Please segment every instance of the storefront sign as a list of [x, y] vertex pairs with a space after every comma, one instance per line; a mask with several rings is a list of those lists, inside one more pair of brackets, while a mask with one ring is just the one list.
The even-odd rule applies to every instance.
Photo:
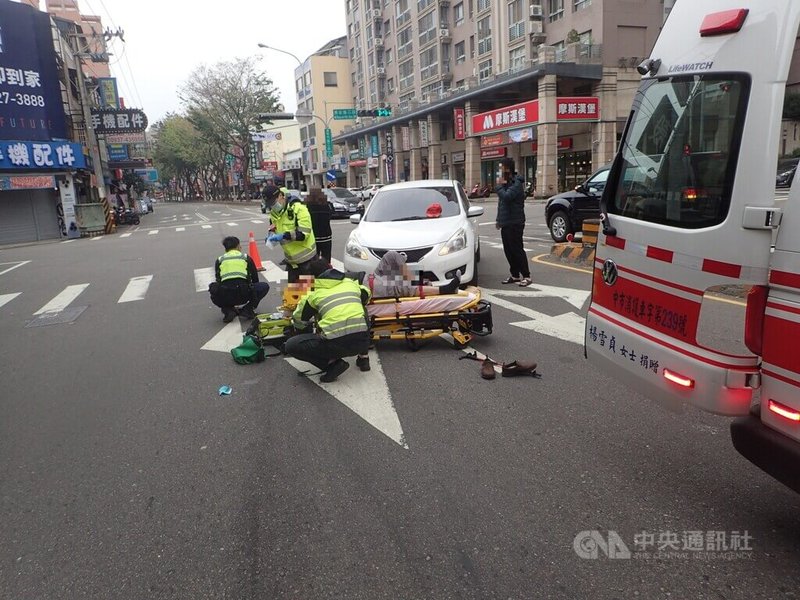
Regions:
[[0, 1], [0, 140], [24, 139], [37, 140], [63, 139], [67, 137], [58, 71], [49, 14], [35, 10], [27, 4]]
[[385, 134], [386, 154], [385, 160], [386, 170], [386, 182], [394, 182], [395, 178], [394, 163], [393, 136], [391, 131], [387, 131]]
[[367, 159], [367, 167], [370, 168], [378, 168], [380, 163], [380, 159], [377, 157], [371, 157]]
[[533, 130], [532, 126], [524, 129], [513, 130], [508, 132], [508, 136], [510, 141], [516, 143], [528, 142], [534, 139]]
[[370, 147], [372, 157], [380, 157], [380, 150], [379, 139], [377, 134], [373, 134], [370, 139]]
[[359, 159], [365, 159], [367, 156], [367, 150], [366, 141], [362, 136], [358, 141], [359, 146], [358, 155]]
[[[564, 138], [559, 138], [557, 141], [557, 150], [570, 150], [573, 146], [573, 137], [566, 137]], [[534, 153], [538, 152], [538, 143], [534, 142], [532, 145], [532, 149]]]
[[147, 118], [144, 112], [138, 109], [102, 109], [92, 108], [91, 124], [96, 133], [100, 134], [115, 133], [125, 133], [144, 132], [148, 124]]
[[113, 162], [124, 161], [129, 160], [129, 152], [128, 145], [122, 144], [109, 144], [107, 145], [109, 161]]
[[56, 187], [55, 176], [0, 176], [0, 190], [37, 189], [53, 189]]
[[268, 161], [264, 160], [261, 164], [261, 169], [268, 171], [278, 171], [279, 166], [277, 161]]
[[82, 169], [86, 167], [85, 159], [81, 145], [73, 142], [58, 142], [9, 141], [0, 143], [0, 170], [30, 170], [53, 169]]
[[267, 132], [259, 132], [251, 133], [251, 140], [254, 142], [273, 142], [282, 140], [282, 132], [273, 132], [269, 131]]
[[453, 164], [454, 163], [461, 163], [465, 162], [465, 153], [463, 152], [454, 152], [451, 156]]
[[145, 133], [129, 133], [127, 134], [109, 134], [105, 136], [107, 143], [126, 144], [137, 144], [146, 145]]
[[410, 131], [408, 127], [402, 127], [401, 131], [402, 139], [402, 147], [404, 151], [410, 151]]
[[98, 86], [98, 93], [100, 100], [100, 104], [102, 108], [108, 108], [119, 109], [119, 98], [116, 78], [110, 77], [105, 77], [103, 78], [97, 78]]
[[454, 108], [454, 120], [455, 140], [464, 140], [466, 134], [465, 113], [463, 108]]
[[75, 223], [76, 219], [75, 212], [76, 196], [74, 180], [70, 175], [59, 181], [59, 190], [61, 205], [61, 211], [63, 215], [63, 219], [61, 225], [61, 232], [63, 236], [67, 236], [69, 231], [76, 232], [77, 226]]
[[428, 124], [426, 120], [424, 120], [419, 122], [420, 147], [424, 148], [428, 147], [429, 143], [428, 128]]
[[349, 162], [349, 167], [355, 168], [368, 166], [367, 165], [367, 160], [365, 159], [361, 159], [357, 160], [353, 160]]
[[500, 146], [505, 145], [506, 142], [504, 134], [496, 134], [485, 136], [481, 138], [480, 144], [482, 148]]
[[557, 100], [557, 120], [589, 120], [593, 121], [599, 119], [599, 98], [595, 97], [559, 97]]
[[480, 159], [490, 159], [506, 157], [507, 149], [508, 148], [502, 147], [500, 148], [494, 148], [481, 150]]

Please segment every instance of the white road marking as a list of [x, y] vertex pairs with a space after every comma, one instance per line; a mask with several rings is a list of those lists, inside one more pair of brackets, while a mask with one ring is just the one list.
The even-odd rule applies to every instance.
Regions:
[[482, 226], [496, 225], [495, 224], [495, 222], [484, 222], [477, 225]]
[[156, 229], [148, 232], [148, 235], [154, 235], [159, 233], [159, 231], [160, 230]]
[[238, 346], [242, 343], [243, 335], [240, 320], [237, 318], [229, 323], [200, 349], [205, 350], [216, 351], [229, 353], [232, 348]]
[[194, 276], [196, 292], [208, 291], [208, 285], [215, 280], [215, 271], [214, 267], [210, 267], [206, 268], [194, 269]]
[[262, 265], [265, 269], [263, 275], [267, 282], [273, 282], [277, 283], [283, 280], [288, 280], [288, 273], [276, 264], [268, 260], [266, 261], [262, 261]]
[[251, 223], [256, 224], [262, 224], [265, 222], [262, 220], [251, 220]]
[[90, 241], [96, 241], [101, 239], [105, 236], [100, 235], [102, 236], [98, 236], [92, 237], [91, 236]]
[[[371, 371], [360, 373], [353, 360], [350, 368], [334, 382], [325, 384], [319, 381], [319, 376], [310, 376], [306, 378], [317, 385], [382, 433], [407, 450], [408, 448], [400, 421], [391, 398], [378, 354], [374, 350], [369, 352]], [[318, 371], [313, 365], [290, 358], [284, 359], [299, 371]]]
[[208, 222], [209, 220], [209, 218], [199, 213], [195, 213], [195, 214], [200, 220], [204, 222]]
[[75, 239], [68, 239], [70, 240], [66, 240], [59, 243], [64, 244], [66, 244], [71, 243], [77, 240]]
[[232, 222], [228, 222], [227, 225], [231, 227], [237, 227], [238, 225], [238, 223]]
[[590, 291], [565, 288], [534, 283], [530, 287], [519, 289], [496, 289], [482, 288], [483, 290], [495, 296], [516, 297], [528, 297], [537, 298], [550, 297], [561, 298], [580, 310], [591, 293]]
[[509, 323], [511, 325], [530, 330], [546, 335], [581, 345], [584, 343], [584, 337], [585, 321], [583, 317], [571, 312], [556, 316], [552, 316], [524, 307], [483, 290], [482, 297], [489, 301], [494, 305], [502, 307], [522, 315], [532, 320]]
[[4, 306], [6, 304], [14, 299], [22, 293], [12, 293], [10, 294], [6, 294], [0, 295], [0, 307]]
[[229, 213], [221, 213], [221, 216], [226, 217], [228, 217], [232, 215]]
[[185, 227], [179, 227], [174, 231], [178, 232], [182, 232], [185, 231]]
[[218, 210], [216, 210], [212, 212], [215, 214], [219, 214], [222, 212]]
[[14, 265], [0, 271], [0, 275], [2, 275], [27, 264], [31, 262], [29, 259], [25, 261], [20, 261], [6, 262], [0, 263], [0, 268], [4, 265]]
[[213, 227], [210, 225], [201, 225], [202, 229], [210, 229]]
[[120, 238], [126, 238], [131, 236], [133, 234], [129, 232], [120, 235]]
[[72, 285], [68, 286], [60, 293], [44, 306], [33, 314], [38, 315], [46, 313], [54, 313], [62, 311], [82, 293], [89, 285], [88, 283], [86, 284]]
[[331, 260], [331, 265], [332, 265], [334, 269], [344, 272], [344, 266], [343, 262], [337, 259], [333, 258]]
[[153, 277], [152, 275], [147, 275], [145, 276], [135, 277], [130, 279], [128, 285], [119, 299], [117, 303], [123, 303], [141, 300], [145, 297]]

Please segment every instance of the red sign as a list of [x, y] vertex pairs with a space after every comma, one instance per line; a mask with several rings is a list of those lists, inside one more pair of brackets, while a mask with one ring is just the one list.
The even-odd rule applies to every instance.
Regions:
[[357, 160], [349, 161], [348, 165], [351, 167], [366, 167], [367, 165], [367, 160], [365, 159], [360, 159], [362, 160]]
[[455, 108], [454, 111], [455, 137], [456, 140], [465, 140], [466, 132], [465, 113], [463, 108]]
[[506, 156], [507, 148], [503, 147], [499, 148], [494, 148], [481, 150], [480, 158], [485, 159], [502, 158]]
[[539, 116], [538, 100], [534, 100], [478, 114], [472, 117], [472, 134], [477, 135], [518, 128], [537, 123]]
[[500, 133], [481, 137], [480, 147], [488, 147], [501, 146], [505, 144], [505, 138], [504, 134]]
[[[557, 141], [557, 150], [570, 150], [573, 146], [573, 137], [567, 137], [565, 138], [559, 138]], [[532, 146], [533, 153], [538, 151], [538, 143], [534, 142]]]
[[599, 99], [596, 97], [559, 97], [557, 100], [557, 120], [599, 120]]
[[278, 169], [278, 162], [276, 161], [268, 161], [264, 160], [263, 162], [262, 160], [262, 170], [269, 171], [277, 171]]
[[57, 188], [54, 176], [0, 176], [0, 190], [35, 189]]

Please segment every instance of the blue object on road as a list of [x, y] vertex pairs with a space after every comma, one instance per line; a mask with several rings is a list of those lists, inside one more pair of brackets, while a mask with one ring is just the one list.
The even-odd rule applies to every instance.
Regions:
[[219, 395], [221, 396], [225, 395], [229, 395], [232, 393], [232, 389], [230, 386], [224, 385], [219, 388]]

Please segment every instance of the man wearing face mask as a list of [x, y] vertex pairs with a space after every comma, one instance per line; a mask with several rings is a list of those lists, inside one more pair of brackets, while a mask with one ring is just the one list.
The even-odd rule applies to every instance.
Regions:
[[500, 231], [505, 255], [509, 264], [510, 276], [500, 283], [505, 284], [517, 283], [520, 287], [526, 287], [532, 284], [528, 262], [523, 245], [523, 234], [525, 223], [524, 203], [525, 197], [523, 184], [524, 180], [514, 170], [514, 161], [510, 158], [506, 158], [501, 161], [501, 171], [497, 180], [496, 190], [498, 197], [498, 204], [496, 226]]
[[306, 274], [308, 269], [308, 263], [317, 255], [317, 251], [310, 213], [298, 195], [283, 187], [275, 190], [267, 190], [269, 197], [265, 198], [267, 205], [271, 202], [269, 209], [270, 223], [270, 234], [266, 240], [281, 244], [288, 267], [288, 282], [293, 283], [298, 281], [301, 274]]

